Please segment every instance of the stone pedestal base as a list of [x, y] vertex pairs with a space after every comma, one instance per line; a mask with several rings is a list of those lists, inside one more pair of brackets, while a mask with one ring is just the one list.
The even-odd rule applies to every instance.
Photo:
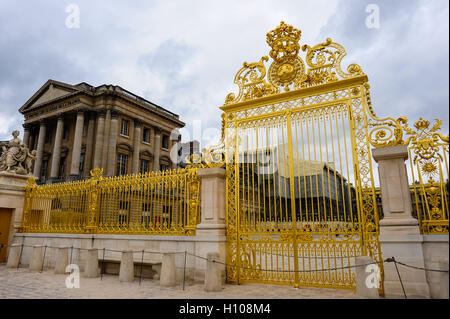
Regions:
[[[207, 258], [207, 253], [214, 252], [218, 254], [217, 260], [226, 261], [226, 232], [224, 223], [215, 225], [211, 224], [201, 225], [201, 224], [197, 226], [196, 233], [195, 255]], [[205, 276], [207, 269], [207, 264], [206, 260], [200, 258], [196, 258], [195, 263], [195, 267], [194, 280], [202, 282], [205, 280]], [[225, 281], [225, 268], [221, 265], [216, 265], [220, 270], [220, 274], [223, 284]]]
[[[384, 259], [394, 257], [398, 261], [410, 265], [423, 268], [425, 267], [422, 248], [423, 238], [419, 231], [418, 222], [414, 218], [398, 219], [393, 219], [386, 218], [380, 221], [380, 235], [379, 239], [381, 247], [382, 253]], [[407, 298], [430, 298], [430, 290], [427, 281], [425, 271], [412, 268], [397, 264], [398, 269], [401, 277]], [[384, 263], [385, 281], [384, 280], [385, 294], [385, 298], [405, 298], [397, 271], [393, 262], [389, 263]]]
[[[0, 174], [0, 209], [6, 209], [11, 216], [11, 220], [10, 225], [0, 225], [2, 226], [0, 231], [8, 231], [8, 242], [3, 243], [5, 246], [10, 245], [13, 241], [14, 236], [20, 227], [22, 219], [25, 191], [26, 182], [30, 175], [18, 175], [14, 173], [1, 171]], [[2, 248], [7, 250], [6, 256], [9, 254], [9, 248]]]

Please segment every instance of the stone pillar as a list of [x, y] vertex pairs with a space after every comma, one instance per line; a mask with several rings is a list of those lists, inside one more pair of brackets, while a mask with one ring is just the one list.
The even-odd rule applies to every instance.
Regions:
[[175, 257], [175, 253], [173, 252], [164, 252], [162, 258], [162, 266], [160, 280], [160, 286], [163, 287], [172, 287], [176, 285], [176, 272]]
[[440, 283], [441, 284], [440, 289], [440, 298], [443, 299], [449, 299], [449, 261], [448, 259], [444, 259], [439, 262], [439, 266], [440, 270], [445, 271], [440, 273], [441, 274], [441, 278]]
[[120, 265], [119, 278], [120, 282], [133, 282], [134, 280], [134, 266], [133, 253], [132, 249], [127, 251], [123, 251]]
[[36, 153], [37, 158], [35, 162], [33, 175], [37, 178], [40, 179], [40, 178], [43, 156], [44, 145], [46, 132], [46, 122], [41, 120], [40, 125], [39, 134], [38, 139], [37, 154]]
[[44, 246], [40, 245], [37, 245], [33, 246], [33, 251], [31, 260], [30, 265], [29, 267], [31, 271], [41, 271], [42, 267], [44, 250]]
[[[404, 145], [397, 146], [374, 149], [372, 154], [378, 165], [381, 193], [384, 217], [380, 222], [380, 234], [379, 239], [383, 258], [395, 257], [396, 260], [413, 266], [424, 268], [424, 258], [422, 246], [424, 237], [420, 234], [418, 221], [411, 216], [412, 209], [410, 193], [405, 161], [408, 157], [408, 148]], [[430, 298], [430, 292], [424, 271], [401, 266], [398, 266], [407, 297], [412, 298]], [[394, 263], [384, 263], [385, 281], [385, 297], [390, 298], [404, 298], [402, 289]]]
[[106, 173], [107, 169], [108, 148], [108, 147], [110, 136], [111, 113], [111, 111], [108, 106], [105, 117], [104, 130], [102, 146], [102, 154], [101, 167], [103, 167]]
[[133, 153], [132, 170], [132, 174], [138, 174], [139, 172], [139, 158], [141, 139], [141, 133], [142, 121], [141, 121], [137, 119], [134, 122], [134, 136]]
[[[225, 196], [226, 192], [225, 185], [225, 170], [221, 168], [198, 169], [197, 175], [201, 178], [201, 203], [200, 212], [201, 216], [200, 221], [196, 228], [196, 239], [195, 254], [202, 257], [206, 258], [208, 252], [217, 252], [219, 255], [218, 259], [226, 261], [226, 235], [225, 212]], [[205, 277], [206, 267], [204, 260], [196, 257], [194, 279], [197, 281], [204, 281]], [[225, 279], [225, 268], [222, 266], [221, 273], [223, 283]]]
[[64, 128], [64, 120], [62, 115], [59, 115], [57, 121], [57, 125], [54, 144], [52, 158], [51, 171], [50, 178], [53, 179], [57, 179], [59, 176], [59, 169], [60, 159], [61, 145]]
[[85, 158], [84, 169], [84, 173], [86, 176], [90, 176], [89, 173], [92, 168], [92, 158], [94, 145], [93, 140], [94, 142], [94, 133], [95, 121], [95, 117], [94, 113], [90, 113], [89, 117], [87, 133], [87, 138]]
[[112, 112], [111, 115], [110, 133], [109, 140], [108, 150], [107, 155], [108, 153], [107, 166], [107, 176], [114, 176], [115, 174], [116, 153], [116, 149], [118, 133], [118, 121], [119, 113], [117, 112]]
[[70, 175], [74, 177], [78, 176], [80, 172], [79, 167], [80, 169], [80, 160], [82, 141], [82, 136], [84, 124], [84, 110], [78, 110], [77, 114], [73, 146], [72, 153], [72, 157], [70, 171]]
[[224, 266], [218, 263], [214, 262], [219, 260], [219, 254], [215, 252], [211, 252], [207, 254], [207, 269], [205, 277], [205, 291], [210, 292], [217, 292], [222, 290], [222, 284], [221, 271]]
[[66, 272], [66, 268], [68, 264], [69, 252], [69, 248], [65, 247], [58, 247], [57, 250], [55, 262], [55, 266], [54, 273], [57, 274], [65, 274]]
[[98, 249], [94, 248], [90, 248], [92, 249], [88, 249], [87, 254], [86, 268], [85, 273], [86, 277], [90, 278], [94, 278], [98, 277], [99, 274], [98, 269], [99, 271], [98, 258]]
[[[379, 294], [378, 289], [379, 283], [377, 277], [378, 275], [372, 270], [368, 269], [369, 264], [374, 263], [370, 256], [361, 256], [356, 258], [356, 294], [357, 298], [364, 299], [379, 299]], [[368, 278], [368, 276], [373, 276], [373, 280], [369, 280], [372, 278]], [[373, 264], [372, 267], [375, 267], [379, 265]], [[368, 284], [373, 284], [373, 286], [368, 286]]]
[[94, 161], [93, 168], [103, 168], [102, 165], [102, 153], [103, 147], [102, 149], [103, 138], [105, 119], [105, 113], [100, 111], [97, 115], [97, 120], [96, 137], [95, 142]]
[[159, 162], [161, 146], [161, 130], [158, 128], [154, 128], [154, 160], [153, 158], [154, 169], [155, 171], [159, 171], [160, 169], [160, 162]]
[[7, 263], [7, 268], [17, 268], [19, 265], [21, 255], [22, 245], [20, 244], [12, 244], [9, 250], [8, 258]]
[[30, 126], [27, 124], [23, 124], [24, 131], [23, 138], [23, 142], [26, 146], [30, 148], [29, 144], [30, 134]]

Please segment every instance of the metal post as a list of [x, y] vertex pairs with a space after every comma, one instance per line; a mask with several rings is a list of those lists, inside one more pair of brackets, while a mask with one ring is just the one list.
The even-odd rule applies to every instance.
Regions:
[[101, 280], [102, 280], [104, 268], [105, 266], [104, 260], [105, 256], [105, 248], [103, 248], [102, 264], [101, 271]]
[[41, 269], [40, 273], [42, 273], [44, 266], [45, 257], [47, 245], [44, 246], [44, 251], [43, 256]]
[[142, 274], [143, 261], [144, 257], [144, 250], [142, 250], [142, 254], [141, 261], [140, 270], [139, 285], [141, 284]]
[[17, 270], [18, 270], [20, 266], [20, 262], [22, 254], [24, 244], [23, 243], [22, 241], [21, 249], [19, 257], [19, 261], [17, 266]]
[[183, 290], [185, 290], [185, 277], [186, 269], [186, 265], [187, 251], [185, 251], [184, 254], [184, 266], [183, 281]]

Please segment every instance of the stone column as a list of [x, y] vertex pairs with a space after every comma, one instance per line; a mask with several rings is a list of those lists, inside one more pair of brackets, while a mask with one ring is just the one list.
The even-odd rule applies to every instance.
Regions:
[[23, 139], [23, 143], [28, 147], [29, 147], [30, 131], [30, 126], [27, 124], [23, 124], [24, 132]]
[[94, 161], [93, 168], [103, 168], [102, 165], [102, 153], [103, 147], [102, 149], [103, 138], [105, 119], [105, 113], [100, 111], [97, 115], [97, 122], [96, 137], [95, 142]]
[[87, 254], [86, 267], [85, 272], [85, 276], [88, 278], [94, 278], [98, 277], [99, 274], [98, 269], [99, 271], [98, 254], [98, 249], [94, 248], [90, 248], [92, 249], [88, 249]]
[[214, 261], [219, 261], [219, 254], [215, 252], [211, 252], [207, 254], [207, 269], [205, 277], [205, 291], [210, 292], [217, 292], [222, 290], [222, 283], [221, 272], [223, 267], [224, 266]]
[[43, 156], [44, 145], [46, 132], [46, 122], [41, 120], [40, 125], [39, 134], [38, 139], [37, 154], [36, 153], [37, 158], [35, 162], [33, 175], [37, 178], [40, 179], [40, 178]]
[[7, 262], [7, 268], [16, 268], [19, 266], [22, 248], [23, 248], [21, 244], [12, 244], [9, 251]]
[[84, 124], [84, 110], [78, 110], [77, 114], [73, 146], [72, 153], [72, 157], [70, 170], [70, 174], [72, 177], [76, 177], [79, 175], [80, 161], [81, 150], [82, 142], [82, 136]]
[[134, 280], [134, 267], [133, 252], [132, 250], [128, 250], [126, 251], [122, 251], [122, 255], [119, 272], [119, 281], [124, 282], [133, 282]]
[[[374, 149], [372, 154], [378, 165], [382, 202], [384, 217], [380, 222], [380, 234], [379, 239], [383, 258], [395, 257], [396, 260], [413, 266], [424, 268], [424, 258], [422, 246], [424, 237], [420, 234], [418, 221], [411, 216], [412, 208], [410, 191], [405, 162], [408, 158], [408, 148], [404, 145], [397, 146]], [[424, 271], [405, 267], [398, 265], [407, 298], [430, 298], [430, 292]], [[394, 263], [384, 263], [385, 279], [385, 297], [390, 298], [404, 298], [403, 292]]]
[[68, 266], [69, 248], [67, 247], [59, 247], [57, 249], [55, 261], [55, 268], [54, 270], [55, 274], [62, 274], [66, 273], [66, 267]]
[[109, 106], [106, 112], [104, 127], [104, 130], [102, 146], [102, 154], [101, 167], [103, 167], [106, 173], [107, 169], [108, 148], [108, 147], [110, 136], [111, 113]]
[[33, 250], [31, 259], [30, 263], [29, 268], [31, 271], [40, 271], [42, 268], [43, 261], [44, 255], [44, 246], [40, 245], [35, 245], [34, 247], [33, 245]]
[[159, 171], [160, 169], [160, 165], [159, 160], [160, 156], [161, 144], [161, 130], [158, 128], [154, 128], [154, 157], [153, 161], [154, 165], [154, 169], [155, 171]]
[[138, 174], [139, 172], [139, 158], [141, 139], [141, 131], [142, 123], [143, 122], [138, 119], [137, 118], [134, 122], [134, 136], [133, 153], [132, 170], [132, 174]]
[[[225, 170], [221, 168], [198, 169], [197, 175], [201, 178], [201, 203], [200, 212], [201, 216], [200, 221], [196, 228], [196, 239], [195, 254], [202, 257], [207, 258], [208, 252], [217, 252], [219, 260], [226, 261], [226, 235], [225, 212], [225, 196], [226, 192], [225, 185]], [[194, 280], [200, 281], [204, 281], [206, 269], [206, 262], [202, 259], [196, 257], [195, 266]], [[220, 265], [222, 282], [225, 280], [225, 268]]]
[[173, 252], [165, 252], [163, 253], [162, 262], [162, 266], [160, 280], [160, 286], [163, 287], [172, 287], [176, 285], [176, 272], [175, 257], [175, 253]]
[[85, 158], [84, 169], [84, 173], [86, 176], [90, 176], [89, 173], [92, 168], [92, 159], [94, 144], [94, 133], [95, 121], [95, 117], [94, 113], [90, 113], [89, 118], [86, 141], [87, 139], [86, 148]]
[[64, 129], [64, 120], [62, 115], [59, 115], [57, 121], [57, 125], [54, 144], [52, 158], [51, 171], [50, 178], [53, 179], [57, 179], [59, 174], [60, 155], [62, 138]]
[[111, 112], [111, 117], [110, 132], [108, 149], [107, 154], [108, 154], [107, 163], [107, 176], [114, 176], [115, 174], [116, 153], [116, 149], [118, 133], [118, 121], [119, 113], [117, 112]]

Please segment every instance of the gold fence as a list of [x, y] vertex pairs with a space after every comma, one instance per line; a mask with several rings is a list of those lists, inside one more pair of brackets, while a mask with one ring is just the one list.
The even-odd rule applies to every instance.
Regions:
[[69, 233], [137, 234], [174, 235], [194, 235], [196, 226], [199, 222], [200, 182], [195, 168], [189, 168], [166, 171], [106, 178], [101, 177], [102, 170], [96, 169], [91, 171], [92, 178], [88, 180], [68, 183], [54, 184], [37, 186], [30, 177], [26, 190], [23, 218], [21, 232]]
[[409, 127], [407, 118], [401, 116], [397, 119], [390, 118], [378, 119], [369, 123], [371, 140], [371, 144], [376, 147], [385, 147], [399, 145], [408, 145], [410, 187], [414, 209], [420, 224], [421, 234], [449, 234], [449, 167], [448, 163], [449, 145], [449, 135], [440, 134], [442, 120], [436, 119], [433, 125], [427, 120], [421, 118], [413, 124], [413, 128]]
[[449, 147], [448, 137], [443, 136], [437, 132], [440, 128], [441, 124], [441, 120], [437, 120], [434, 126], [430, 127], [430, 122], [421, 118], [414, 124], [415, 130], [410, 130], [411, 142], [409, 149], [410, 167], [413, 180], [412, 188], [414, 196], [415, 207], [420, 224], [420, 229], [423, 234], [449, 234], [449, 183], [448, 179], [449, 175], [448, 157]]

